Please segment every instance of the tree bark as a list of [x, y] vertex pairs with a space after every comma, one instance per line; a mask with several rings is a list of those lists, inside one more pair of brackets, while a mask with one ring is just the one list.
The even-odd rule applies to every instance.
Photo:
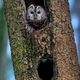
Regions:
[[[70, 15], [68, 1], [66, 0], [51, 0], [48, 2], [50, 2], [49, 6], [49, 10], [51, 13], [49, 25], [48, 25], [43, 28], [39, 30], [34, 31], [32, 34], [28, 33], [24, 27], [26, 24], [25, 15], [24, 17], [25, 13], [26, 9], [25, 10], [24, 1], [22, 0], [5, 0], [5, 13], [8, 26], [9, 35], [10, 37], [11, 49], [13, 58], [14, 68], [16, 79], [17, 80], [52, 80], [79, 80], [80, 78], [79, 69], [77, 60], [76, 49], [73, 36], [73, 32], [70, 20]], [[39, 71], [39, 67], [41, 72], [43, 70], [41, 68], [43, 65], [40, 64], [45, 64], [46, 62], [51, 63], [53, 64], [46, 65], [44, 69], [48, 66], [50, 68], [52, 65], [53, 67], [51, 74], [50, 72], [51, 76], [53, 73], [53, 78], [51, 79], [50, 76], [46, 76], [50, 79], [45, 79], [41, 78]], [[46, 72], [44, 73], [47, 73], [47, 69]]]
[[61, 80], [78, 80], [80, 79], [80, 75], [79, 70], [77, 56], [76, 49], [74, 41], [73, 30], [71, 24], [70, 14], [68, 0], [56, 0], [52, 2], [52, 9], [54, 13], [54, 23], [55, 27], [54, 25], [55, 40], [55, 50], [57, 59], [57, 63], [59, 75], [58, 79]]

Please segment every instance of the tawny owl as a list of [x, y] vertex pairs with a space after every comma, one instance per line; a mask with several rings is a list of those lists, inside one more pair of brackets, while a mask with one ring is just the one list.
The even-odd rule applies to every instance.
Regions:
[[42, 28], [42, 26], [47, 20], [47, 16], [45, 11], [43, 7], [34, 5], [35, 4], [31, 4], [27, 9], [27, 12], [26, 17], [27, 21], [34, 29], [38, 29]]

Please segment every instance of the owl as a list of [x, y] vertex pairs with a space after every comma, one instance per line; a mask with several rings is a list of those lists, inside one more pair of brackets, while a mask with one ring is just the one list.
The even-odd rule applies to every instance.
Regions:
[[46, 12], [43, 7], [39, 6], [40, 5], [37, 6], [33, 4], [31, 4], [27, 9], [26, 19], [27, 19], [28, 24], [34, 28], [35, 29], [39, 29], [43, 27], [42, 25], [46, 23], [45, 22], [47, 21], [47, 16]]

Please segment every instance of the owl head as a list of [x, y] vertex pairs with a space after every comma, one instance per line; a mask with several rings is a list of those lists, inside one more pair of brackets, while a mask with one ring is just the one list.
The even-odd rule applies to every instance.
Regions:
[[27, 17], [26, 15], [27, 21], [29, 24], [30, 25], [36, 29], [39, 29], [43, 27], [42, 25], [46, 22], [47, 22], [47, 17], [46, 12], [43, 7], [42, 7], [38, 5], [39, 6], [32, 4], [27, 8], [27, 15], [26, 13]]
[[28, 7], [27, 12], [27, 20], [35, 22], [39, 22], [44, 20], [48, 18], [47, 17], [45, 10], [44, 11], [43, 7], [39, 6], [34, 6], [36, 5], [32, 4]]

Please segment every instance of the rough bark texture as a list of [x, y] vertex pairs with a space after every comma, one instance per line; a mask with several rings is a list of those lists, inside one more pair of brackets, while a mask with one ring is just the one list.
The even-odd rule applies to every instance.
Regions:
[[76, 49], [74, 41], [73, 32], [70, 20], [70, 16], [68, 0], [54, 0], [54, 1], [52, 0], [52, 8], [54, 15], [53, 13], [54, 17], [54, 29], [55, 37], [54, 35], [55, 41], [55, 48], [57, 63], [59, 75], [58, 79], [61, 80], [79, 80], [80, 78], [79, 69], [78, 65], [77, 56]]
[[[52, 79], [48, 79], [51, 80], [79, 80], [80, 78], [78, 67], [76, 52], [73, 35], [72, 27], [71, 27], [69, 11], [68, 4], [67, 0], [50, 0], [50, 4], [49, 7], [52, 14], [51, 13], [51, 18], [49, 24], [44, 28], [38, 31], [35, 31], [31, 34], [27, 33], [24, 27], [26, 25], [25, 16], [24, 16], [26, 8], [25, 10], [25, 8], [23, 0], [5, 0], [5, 12], [8, 25], [8, 28], [10, 39], [12, 53], [14, 65], [15, 74], [16, 78], [16, 80], [41, 80], [39, 76], [37, 70], [38, 66], [42, 60], [42, 62], [45, 62], [47, 59], [52, 60], [53, 60], [53, 66], [54, 74]], [[57, 72], [58, 69], [58, 74]], [[55, 65], [56, 63], [56, 67]]]
[[22, 34], [22, 31], [21, 31], [24, 27], [25, 23], [23, 26], [22, 22], [24, 22], [23, 18], [22, 18], [24, 14], [25, 8], [21, 2], [20, 0], [5, 0], [4, 4], [5, 2], [5, 9], [6, 19], [8, 26], [9, 35], [11, 47], [11, 49], [13, 60], [14, 65], [15, 69], [14, 67], [15, 72], [16, 80], [25, 80], [24, 76], [25, 74], [23, 73], [27, 70], [25, 69], [29, 66], [26, 66], [27, 64], [26, 58], [27, 59], [25, 56], [26, 52], [26, 46], [28, 50], [29, 48], [25, 43], [25, 39]]

